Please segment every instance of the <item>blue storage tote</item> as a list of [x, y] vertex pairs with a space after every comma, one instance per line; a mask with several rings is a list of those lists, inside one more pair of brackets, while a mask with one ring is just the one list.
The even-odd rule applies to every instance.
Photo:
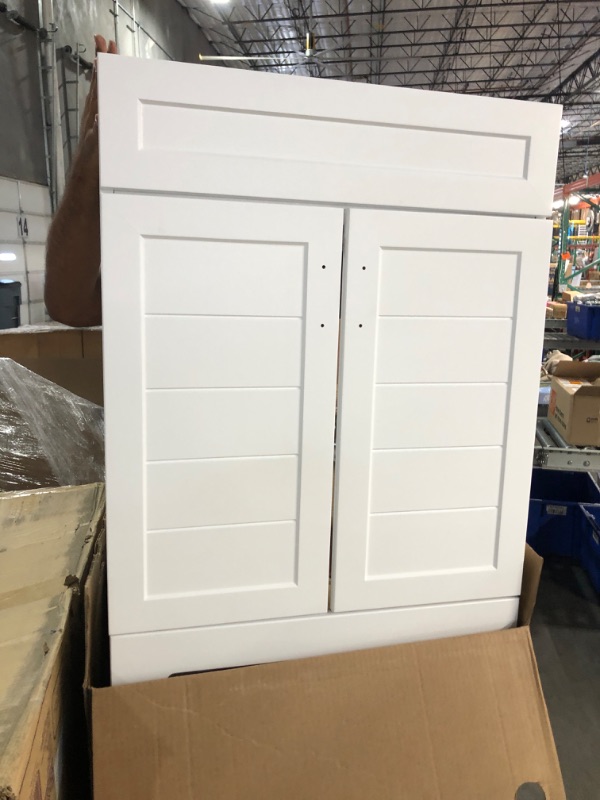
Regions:
[[581, 545], [581, 565], [586, 571], [596, 591], [600, 592], [600, 506], [591, 506], [581, 504], [580, 511], [582, 516]]
[[534, 468], [532, 474], [528, 523], [527, 528], [527, 541], [534, 550], [542, 556], [554, 555], [565, 556], [579, 560], [581, 545], [581, 514], [579, 503], [600, 504], [600, 489], [588, 473], [556, 471]]
[[567, 307], [567, 333], [577, 337], [589, 339], [600, 340], [600, 305], [593, 305], [578, 303], [569, 303]]

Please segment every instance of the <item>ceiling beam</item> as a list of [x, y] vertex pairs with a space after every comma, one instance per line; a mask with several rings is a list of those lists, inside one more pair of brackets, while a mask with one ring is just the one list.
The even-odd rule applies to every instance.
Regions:
[[600, 47], [576, 68], [561, 82], [551, 90], [532, 99], [552, 100], [555, 99], [569, 99], [589, 90], [590, 84], [594, 83], [600, 79]]
[[[545, 32], [541, 41], [539, 33], [528, 36], [494, 36], [492, 44], [505, 44], [509, 42], [534, 42], [547, 50], [556, 50], [555, 40], [559, 38], [558, 34]], [[340, 39], [344, 41], [348, 39], [365, 39], [371, 35], [371, 31], [355, 32], [348, 33], [322, 33], [318, 36], [319, 40], [324, 40]], [[410, 42], [404, 42], [388, 43], [386, 47], [413, 47], [422, 50], [427, 47], [437, 47], [445, 45], [448, 39], [427, 40], [417, 44]], [[586, 33], [569, 33], [560, 37], [562, 41], [578, 42], [583, 39], [595, 38]], [[490, 43], [479, 37], [478, 39], [465, 39], [465, 43], [477, 47], [488, 47]], [[386, 31], [385, 36], [390, 37], [414, 33], [414, 31]], [[254, 39], [243, 38], [246, 44], [265, 44], [265, 37]], [[433, 28], [426, 33], [441, 33], [449, 31], [445, 28]], [[418, 54], [413, 58], [425, 58], [429, 56]], [[518, 50], [524, 50], [521, 46]], [[341, 44], [340, 49], [345, 47]], [[594, 21], [599, 21], [600, 17]]]
[[[380, 57], [376, 55], [364, 57], [317, 60], [322, 66], [340, 65], [350, 63], [356, 64], [363, 63], [398, 63], [400, 59], [393, 56]], [[479, 72], [490, 73], [490, 68], [486, 65], [468, 65], [448, 68], [447, 72], [473, 74], [473, 80], [489, 80], [489, 78], [476, 78], [475, 73]], [[555, 63], [551, 60], [532, 63], [528, 61], [515, 65], [519, 67], [547, 68]], [[390, 75], [415, 75], [414, 69], [391, 71], [379, 70], [374, 72]], [[417, 76], [438, 74], [438, 67], [430, 69], [418, 69]], [[288, 65], [307, 63], [310, 59], [303, 58], [294, 62], [287, 61]], [[512, 78], [517, 81], [524, 81], [521, 76]], [[269, 65], [263, 63], [260, 67], [268, 69]], [[271, 56], [276, 61], [278, 57], [276, 53]], [[302, 55], [296, 53], [293, 55]]]
[[[385, 42], [385, 50], [392, 50], [400, 48], [405, 49], [416, 47], [420, 51], [412, 55], [398, 55], [393, 57], [394, 59], [415, 61], [420, 60], [431, 60], [439, 57], [439, 50], [432, 53], [425, 53], [421, 50], [427, 47], [440, 47], [445, 42], [433, 43], [428, 42], [421, 45], [414, 45], [403, 43], [389, 43]], [[524, 54], [546, 54], [550, 52], [555, 52], [555, 48], [550, 46], [545, 48], [529, 49], [511, 47], [492, 51], [493, 56], [501, 57], [508, 54], [515, 55]], [[298, 42], [298, 47], [294, 49], [278, 50], [261, 50], [255, 54], [259, 55], [284, 54], [293, 55], [301, 52], [303, 42]], [[478, 50], [474, 49], [472, 52], [459, 54], [463, 58], [479, 58], [490, 54], [488, 49]], [[371, 50], [371, 45], [352, 45], [351, 51]], [[519, 36], [511, 39], [498, 39], [493, 42], [500, 44], [515, 41], [523, 41]], [[349, 47], [339, 46], [340, 54]], [[327, 40], [333, 37], [321, 36], [320, 40]], [[539, 42], [539, 37], [531, 37], [532, 41]], [[286, 44], [295, 40], [283, 40]], [[328, 53], [333, 48], [326, 47]], [[581, 36], [587, 38], [587, 34]], [[265, 40], [259, 40], [264, 44]], [[474, 42], [468, 44], [479, 44]], [[243, 41], [248, 44], [247, 40]], [[556, 63], [555, 59], [552, 63]]]
[[[514, 2], [491, 2], [487, 1], [471, 8], [476, 14], [488, 10], [522, 12], [524, 8], [531, 7], [538, 8], [542, 5], [549, 5], [548, 0], [514, 0]], [[458, 6], [454, 3], [441, 6], [407, 7], [395, 12], [405, 17], [416, 14], [424, 15], [431, 13], [456, 12]], [[270, 23], [297, 22], [300, 16], [291, 15], [278, 17], [261, 17], [261, 23]], [[324, 20], [339, 19], [344, 17], [345, 11], [335, 12], [336, 13], [315, 14], [310, 17], [314, 20]], [[581, 6], [590, 7], [597, 11], [599, 6], [597, 0], [569, 0], [570, 6]], [[351, 17], [369, 17], [372, 11], [355, 11], [351, 9]], [[250, 20], [246, 19], [231, 20], [231, 25], [247, 25]], [[198, 6], [187, 6], [192, 10], [202, 14], [210, 14], [204, 9]]]

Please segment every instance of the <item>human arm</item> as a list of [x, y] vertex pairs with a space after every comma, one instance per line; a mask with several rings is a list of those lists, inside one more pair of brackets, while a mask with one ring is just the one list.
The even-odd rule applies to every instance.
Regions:
[[[101, 317], [99, 170], [96, 72], [95, 67], [81, 122], [80, 144], [75, 155], [62, 199], [56, 211], [48, 234], [46, 256], [45, 301], [50, 316], [59, 322], [78, 327], [101, 324]], [[96, 52], [117, 53], [114, 42], [106, 43], [103, 37], [96, 36]]]

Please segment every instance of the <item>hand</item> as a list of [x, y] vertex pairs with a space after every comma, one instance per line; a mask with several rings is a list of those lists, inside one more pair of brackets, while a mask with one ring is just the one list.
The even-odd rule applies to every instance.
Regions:
[[[98, 112], [97, 79], [96, 60], [94, 60], [90, 89], [86, 99], [81, 121], [80, 132], [80, 138], [82, 142], [86, 135], [95, 125]], [[99, 34], [94, 36], [96, 54], [101, 53], [118, 54], [116, 43], [111, 40], [107, 43], [105, 38]]]

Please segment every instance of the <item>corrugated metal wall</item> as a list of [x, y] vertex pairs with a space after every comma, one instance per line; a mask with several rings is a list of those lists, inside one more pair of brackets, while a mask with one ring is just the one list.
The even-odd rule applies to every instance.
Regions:
[[[42, 0], [47, 13], [52, 9], [57, 30], [52, 39], [57, 52], [54, 83], [60, 103], [61, 130], [59, 134], [63, 144], [65, 164], [68, 168], [71, 148], [75, 146], [77, 129], [75, 111], [77, 107], [75, 83], [66, 83], [77, 78], [75, 66], [68, 58], [63, 61], [62, 49], [66, 44], [75, 50], [79, 47], [85, 60], [92, 61], [94, 56], [93, 34], [99, 33], [108, 38], [115, 38], [115, 19], [120, 50], [126, 55], [197, 62], [198, 52], [211, 50], [205, 38], [176, 0], [86, 0]], [[20, 29], [9, 20], [6, 14], [0, 13], [0, 175], [37, 183], [47, 183], [39, 79], [37, 38], [34, 33]], [[15, 10], [32, 23], [39, 24], [38, 0], [8, 0], [8, 8]], [[79, 76], [79, 107], [81, 111], [89, 85], [89, 73]]]
[[[0, 175], [44, 184], [46, 179], [36, 37], [33, 33], [22, 30], [8, 20], [5, 14], [0, 14]], [[11, 0], [7, 5], [34, 22], [38, 20], [37, 0]]]

